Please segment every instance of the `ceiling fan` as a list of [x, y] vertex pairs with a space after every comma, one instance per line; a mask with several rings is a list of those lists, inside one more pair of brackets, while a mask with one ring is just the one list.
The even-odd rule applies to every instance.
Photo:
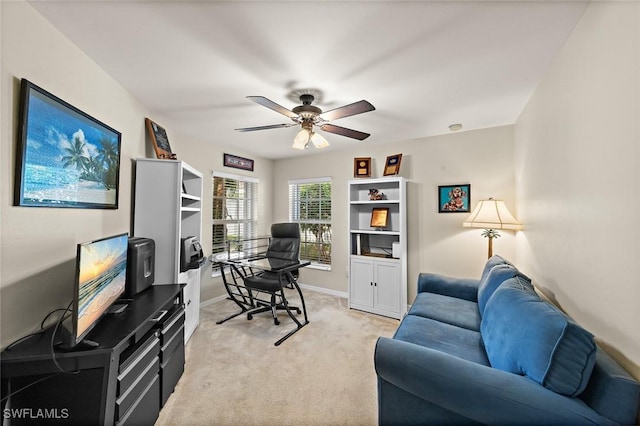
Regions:
[[310, 141], [316, 148], [323, 148], [329, 145], [325, 138], [314, 131], [314, 125], [324, 131], [355, 139], [362, 140], [366, 139], [370, 134], [330, 124], [330, 121], [375, 110], [374, 106], [364, 99], [360, 101], [324, 112], [318, 107], [311, 105], [315, 98], [310, 94], [302, 94], [299, 99], [302, 104], [290, 110], [262, 96], [248, 96], [247, 98], [259, 104], [291, 118], [292, 123], [288, 123], [236, 129], [235, 130], [243, 132], [289, 127], [301, 125], [302, 129], [296, 135], [292, 148], [301, 150], [307, 148]]

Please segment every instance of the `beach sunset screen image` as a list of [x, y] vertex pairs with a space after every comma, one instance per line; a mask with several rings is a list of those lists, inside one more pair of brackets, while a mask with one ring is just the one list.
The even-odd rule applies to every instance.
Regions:
[[82, 336], [87, 330], [124, 291], [126, 278], [128, 236], [125, 234], [94, 242], [81, 244], [79, 248], [78, 293], [78, 318], [76, 336]]

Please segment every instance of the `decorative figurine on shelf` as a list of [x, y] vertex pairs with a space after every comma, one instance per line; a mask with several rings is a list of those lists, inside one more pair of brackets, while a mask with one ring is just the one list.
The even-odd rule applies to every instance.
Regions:
[[373, 188], [372, 187], [369, 191], [368, 196], [369, 194], [369, 200], [383, 200], [385, 197], [384, 193], [378, 191], [380, 190]]

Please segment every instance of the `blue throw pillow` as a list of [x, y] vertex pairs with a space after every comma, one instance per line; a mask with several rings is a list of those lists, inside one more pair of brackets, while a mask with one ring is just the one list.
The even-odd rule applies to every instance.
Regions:
[[596, 348], [593, 335], [575, 323], [553, 305], [542, 300], [522, 277], [515, 277], [504, 282], [493, 294], [487, 302], [481, 324], [481, 333], [487, 355], [492, 367], [517, 374], [524, 375], [545, 387], [557, 393], [573, 397], [579, 395], [585, 388], [591, 375], [595, 362]]
[[520, 275], [528, 281], [528, 278], [519, 273], [519, 271], [512, 265], [504, 263], [506, 264], [499, 264], [495, 266], [487, 273], [485, 277], [480, 280], [477, 297], [480, 316], [482, 316], [487, 302], [498, 287], [505, 281], [510, 278]]

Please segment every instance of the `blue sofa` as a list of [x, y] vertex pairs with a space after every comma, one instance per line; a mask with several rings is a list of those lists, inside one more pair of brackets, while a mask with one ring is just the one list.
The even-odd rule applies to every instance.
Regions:
[[594, 342], [593, 336], [536, 293], [529, 279], [512, 264], [500, 256], [493, 256], [487, 262], [479, 280], [447, 277], [442, 275], [423, 273], [418, 277], [418, 295], [393, 338], [378, 338], [374, 358], [378, 382], [379, 425], [419, 424], [562, 425], [582, 425], [635, 424], [640, 397], [640, 385]]

